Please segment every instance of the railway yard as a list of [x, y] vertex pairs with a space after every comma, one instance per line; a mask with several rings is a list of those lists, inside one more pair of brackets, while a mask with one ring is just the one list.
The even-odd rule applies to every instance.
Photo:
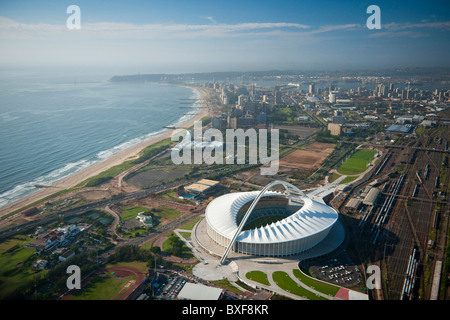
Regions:
[[[311, 275], [322, 281], [367, 292], [373, 300], [450, 300], [450, 276], [448, 264], [450, 247], [448, 243], [450, 206], [449, 199], [449, 144], [450, 138], [449, 119], [440, 119], [433, 127], [418, 127], [411, 135], [380, 133], [381, 138], [367, 138], [372, 140], [360, 140], [356, 143], [345, 141], [334, 151], [333, 144], [314, 142], [283, 157], [279, 162], [285, 178], [296, 172], [318, 177], [313, 181], [321, 181], [318, 172], [327, 171], [330, 178], [333, 174], [339, 177], [347, 173], [335, 174], [342, 158], [350, 151], [360, 150], [375, 154], [361, 174], [349, 173], [350, 182], [332, 192], [334, 197], [328, 198], [331, 204], [339, 213], [348, 236], [342, 251], [335, 252], [311, 263]], [[44, 215], [18, 213], [3, 221], [11, 223], [11, 227], [0, 230], [0, 238], [9, 238], [22, 231], [94, 210], [103, 210], [114, 215], [114, 223], [108, 229], [109, 235], [117, 237], [114, 242], [119, 247], [125, 244], [140, 246], [162, 246], [166, 235], [185, 224], [194, 221], [202, 215], [211, 196], [197, 203], [178, 199], [175, 191], [181, 186], [218, 174], [225, 175], [222, 184], [228, 190], [241, 191], [242, 187], [256, 190], [266, 183], [269, 178], [258, 176], [259, 168], [245, 167], [232, 167], [208, 169], [190, 176], [190, 168], [178, 167], [170, 170], [159, 163], [122, 180], [119, 188], [117, 178], [95, 189], [89, 189], [62, 195], [73, 202], [66, 202], [65, 198], [57, 199], [55, 208], [49, 201], [41, 204], [50, 208]], [[128, 208], [142, 208], [159, 212], [164, 208], [173, 209], [158, 218], [161, 223], [141, 235], [125, 239], [115, 231], [123, 213]], [[184, 283], [181, 277], [174, 280], [169, 278], [155, 295], [159, 299], [172, 299], [176, 297]], [[381, 289], [367, 290], [364, 277], [366, 273], [364, 269], [372, 265], [379, 265], [381, 273]], [[100, 256], [106, 261], [112, 250]], [[22, 219], [22, 224], [15, 224], [14, 219]], [[235, 174], [225, 177], [226, 173], [234, 170]], [[175, 218], [170, 212], [178, 212]], [[163, 156], [164, 151], [154, 157]], [[334, 173], [328, 170], [333, 167]], [[304, 187], [308, 184], [302, 181]]]
[[402, 145], [384, 145], [382, 157], [365, 183], [355, 186], [346, 199], [352, 197], [362, 201], [361, 193], [369, 188], [376, 188], [380, 190], [379, 195], [372, 205], [364, 204], [351, 214], [346, 215], [350, 227], [355, 251], [365, 266], [375, 264], [379, 266], [382, 274], [382, 289], [376, 298], [391, 300], [419, 299], [430, 300], [439, 297], [448, 299], [448, 293], [444, 292], [443, 283], [448, 280], [445, 272], [441, 274], [441, 267], [446, 258], [445, 251], [448, 235], [449, 205], [448, 201], [449, 185], [448, 162], [450, 133], [447, 125], [442, 123], [436, 127], [426, 129], [414, 139], [410, 139]]

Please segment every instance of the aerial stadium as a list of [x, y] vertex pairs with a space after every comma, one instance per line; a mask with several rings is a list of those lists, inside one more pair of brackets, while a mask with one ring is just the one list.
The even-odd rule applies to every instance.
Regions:
[[[282, 181], [274, 181], [260, 191], [230, 193], [219, 197], [210, 202], [205, 213], [207, 226], [206, 230], [209, 237], [220, 246], [227, 248], [221, 260], [223, 264], [231, 250], [244, 254], [273, 257], [294, 255], [313, 248], [325, 238], [338, 219], [338, 213], [331, 207], [310, 198], [292, 184]], [[281, 191], [269, 190], [276, 186], [283, 187]]]

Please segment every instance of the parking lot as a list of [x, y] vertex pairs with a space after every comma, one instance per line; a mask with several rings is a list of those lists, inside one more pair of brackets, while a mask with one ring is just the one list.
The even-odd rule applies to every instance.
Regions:
[[155, 298], [163, 300], [171, 300], [176, 299], [178, 294], [181, 290], [186, 282], [186, 280], [182, 277], [173, 274], [169, 276], [164, 275], [160, 275], [160, 279], [158, 288], [156, 288], [154, 294], [155, 294]]
[[359, 268], [355, 265], [354, 265], [350, 259], [341, 260], [335, 259], [328, 259], [330, 260], [323, 261], [323, 263], [312, 265], [310, 268], [311, 273], [315, 278], [334, 284], [341, 286], [347, 287], [351, 287], [357, 285], [361, 281], [361, 277]]

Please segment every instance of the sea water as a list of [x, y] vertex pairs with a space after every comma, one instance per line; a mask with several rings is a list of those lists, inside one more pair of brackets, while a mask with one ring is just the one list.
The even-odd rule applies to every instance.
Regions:
[[0, 208], [37, 191], [36, 185], [50, 185], [105, 159], [120, 151], [161, 134], [168, 130], [162, 127], [177, 125], [193, 117], [194, 111], [198, 111], [198, 92], [188, 87], [143, 83], [111, 83], [106, 77], [102, 79], [74, 81], [67, 77], [4, 75], [0, 79]]

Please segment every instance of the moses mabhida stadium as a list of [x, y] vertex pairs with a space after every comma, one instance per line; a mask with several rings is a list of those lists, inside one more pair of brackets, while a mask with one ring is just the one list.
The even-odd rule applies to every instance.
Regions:
[[[206, 230], [209, 237], [215, 242], [226, 249], [220, 263], [224, 262], [231, 251], [258, 256], [277, 257], [294, 255], [313, 248], [317, 245], [326, 237], [333, 226], [338, 220], [338, 214], [336, 210], [324, 203], [311, 198], [292, 184], [282, 181], [273, 181], [260, 191], [242, 192], [229, 193], [221, 196], [210, 202], [206, 209], [205, 215], [207, 224]], [[277, 186], [280, 190], [270, 190]]]

